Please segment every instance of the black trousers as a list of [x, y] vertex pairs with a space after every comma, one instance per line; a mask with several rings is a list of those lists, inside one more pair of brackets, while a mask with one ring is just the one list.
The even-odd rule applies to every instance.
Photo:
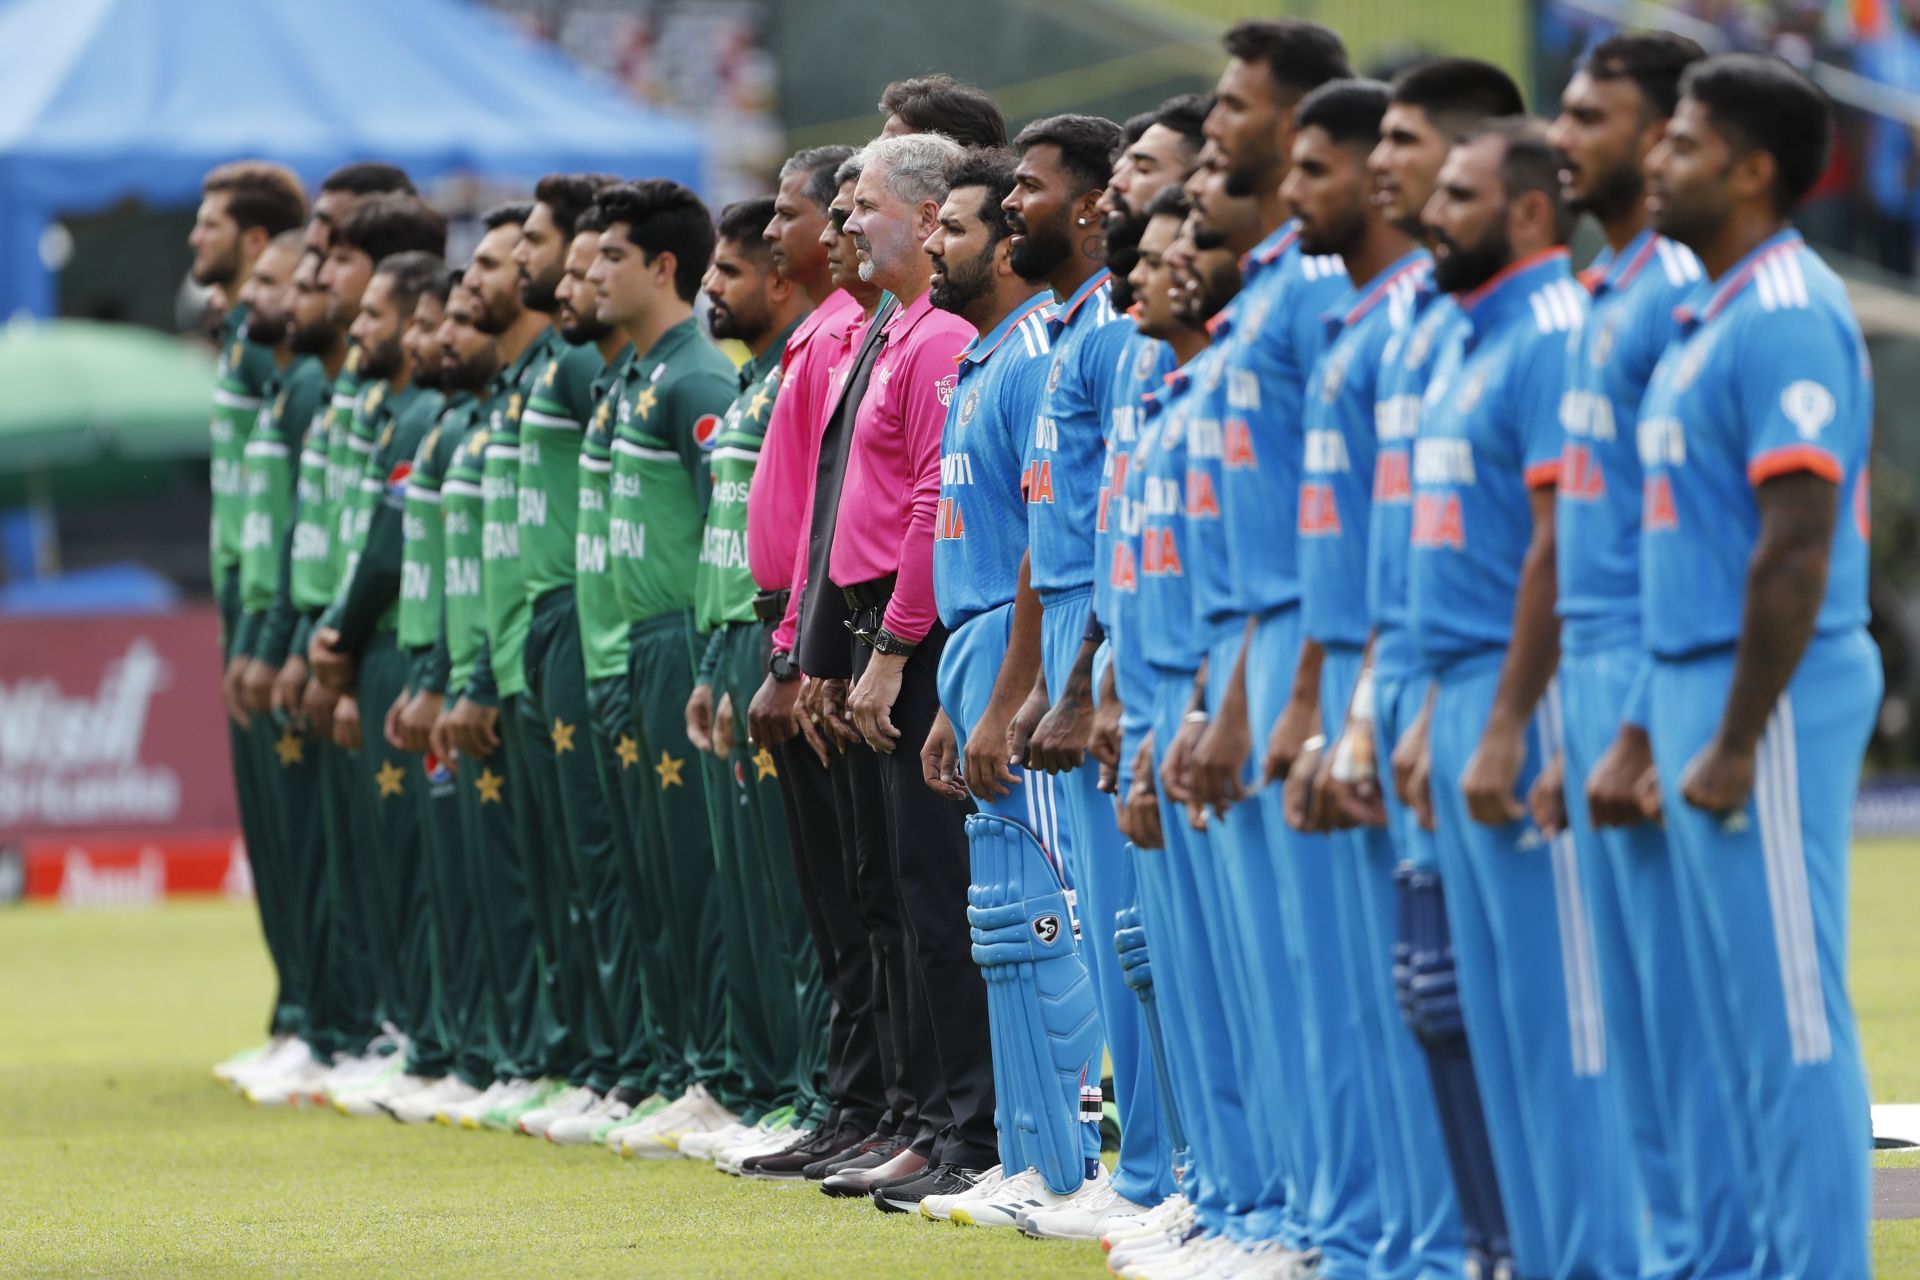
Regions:
[[863, 744], [857, 744], [836, 755], [832, 775], [835, 808], [841, 834], [842, 868], [848, 895], [865, 928], [869, 949], [869, 981], [878, 1056], [886, 1107], [874, 1130], [886, 1134], [916, 1134], [923, 1100], [922, 1081], [914, 1075], [909, 1042], [910, 1018], [908, 967], [898, 891], [892, 864], [879, 756]]
[[[877, 755], [891, 858], [906, 942], [909, 1076], [915, 1083], [921, 1111], [913, 1148], [932, 1161], [983, 1170], [998, 1162], [998, 1147], [986, 987], [972, 956], [967, 912], [970, 860], [964, 824], [972, 803], [943, 798], [924, 785], [918, 756], [939, 711], [936, 675], [947, 632], [937, 624], [907, 660], [891, 718], [901, 737], [893, 753]], [[867, 666], [872, 652], [856, 641], [855, 681]]]

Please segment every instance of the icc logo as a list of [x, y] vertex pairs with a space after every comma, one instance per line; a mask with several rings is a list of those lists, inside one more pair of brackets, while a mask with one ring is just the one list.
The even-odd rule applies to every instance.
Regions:
[[1056, 915], [1049, 914], [1038, 918], [1032, 924], [1033, 932], [1042, 944], [1051, 946], [1057, 939], [1060, 932], [1060, 921]]

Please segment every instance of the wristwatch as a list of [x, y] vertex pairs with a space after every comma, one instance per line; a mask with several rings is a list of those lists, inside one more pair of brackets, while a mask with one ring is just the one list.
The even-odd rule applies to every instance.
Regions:
[[883, 627], [874, 633], [871, 643], [873, 650], [879, 654], [904, 657], [910, 656], [917, 646], [917, 642], [904, 641]]
[[776, 651], [771, 654], [767, 666], [769, 674], [776, 682], [788, 683], [798, 679], [802, 674], [789, 653]]

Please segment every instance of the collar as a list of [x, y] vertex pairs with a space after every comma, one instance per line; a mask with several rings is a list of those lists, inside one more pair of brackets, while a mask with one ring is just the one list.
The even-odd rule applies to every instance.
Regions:
[[669, 357], [684, 343], [698, 336], [698, 316], [690, 315], [662, 333], [653, 345], [644, 353], [636, 351], [633, 358], [635, 367], [648, 360], [663, 360]]
[[1350, 289], [1337, 306], [1325, 315], [1330, 334], [1357, 324], [1404, 283], [1425, 284], [1431, 276], [1432, 258], [1424, 248], [1415, 248], [1393, 263], [1365, 286]]
[[1071, 325], [1081, 306], [1100, 289], [1109, 286], [1111, 272], [1109, 268], [1101, 267], [1094, 272], [1076, 288], [1070, 296], [1059, 304], [1059, 308], [1052, 320], [1062, 328]]
[[930, 288], [925, 290], [909, 305], [900, 305], [896, 297], [894, 310], [882, 320], [883, 343], [890, 346], [904, 340], [919, 323], [934, 311]]
[[1242, 257], [1241, 262], [1243, 273], [1251, 269], [1258, 269], [1271, 266], [1296, 243], [1299, 237], [1299, 225], [1296, 219], [1289, 219]]
[[986, 334], [977, 337], [955, 356], [956, 364], [984, 364], [1005, 341], [1019, 325], [1038, 312], [1042, 312], [1052, 306], [1053, 296], [1051, 290], [1040, 292], [1017, 305], [995, 328]]
[[1544, 280], [1554, 276], [1570, 276], [1568, 269], [1569, 252], [1563, 246], [1543, 250], [1511, 264], [1471, 293], [1457, 296], [1457, 301], [1470, 326], [1471, 332], [1476, 337], [1493, 327], [1516, 305], [1531, 295], [1532, 290]]
[[1754, 279], [1766, 263], [1779, 257], [1799, 251], [1805, 244], [1798, 231], [1789, 226], [1760, 244], [1723, 276], [1721, 281], [1711, 283], [1706, 287], [1711, 290], [1703, 304], [1697, 301], [1704, 295], [1696, 293], [1695, 300], [1679, 306], [1675, 312], [1676, 321], [1687, 326], [1709, 323], [1723, 312]]
[[1591, 286], [1591, 292], [1597, 297], [1606, 292], [1617, 292], [1630, 286], [1653, 259], [1658, 249], [1658, 236], [1649, 225], [1636, 235], [1623, 250], [1602, 262], [1596, 262], [1591, 269], [1597, 271], [1597, 278]]
[[787, 346], [797, 331], [810, 317], [811, 313], [791, 323], [772, 340], [760, 354], [751, 356], [740, 369], [742, 389], [761, 379], [784, 363]]
[[550, 323], [522, 352], [518, 358], [500, 375], [504, 380], [504, 387], [516, 386], [527, 369], [535, 362], [546, 357], [553, 343], [558, 337], [558, 330]]

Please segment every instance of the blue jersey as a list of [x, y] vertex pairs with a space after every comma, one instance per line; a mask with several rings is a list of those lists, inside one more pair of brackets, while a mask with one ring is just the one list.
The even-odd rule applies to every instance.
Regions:
[[1840, 507], [1816, 629], [1822, 636], [1860, 627], [1868, 618], [1868, 488], [1865, 477], [1871, 442], [1872, 386], [1866, 346], [1839, 278], [1789, 228], [1767, 241], [1719, 281], [1699, 287], [1679, 317], [1676, 338], [1656, 367], [1643, 404], [1636, 434], [1644, 471], [1642, 604], [1647, 647], [1659, 657], [1673, 657], [1733, 645], [1741, 632], [1747, 572], [1760, 525], [1755, 489], [1773, 476], [1810, 470], [1839, 487]]
[[1704, 270], [1689, 249], [1647, 230], [1591, 272], [1593, 301], [1570, 362], [1559, 415], [1563, 436], [1561, 475], [1556, 497], [1558, 608], [1567, 647], [1577, 652], [1640, 642], [1640, 525], [1642, 478], [1633, 430], [1649, 377], [1675, 333], [1674, 310], [1704, 279]]
[[1434, 289], [1430, 275], [1414, 292], [1408, 314], [1391, 316], [1392, 331], [1382, 351], [1375, 401], [1376, 454], [1368, 544], [1367, 603], [1375, 631], [1374, 664], [1382, 677], [1406, 676], [1420, 669], [1421, 661], [1408, 626], [1410, 602], [1408, 584], [1413, 511], [1412, 451], [1424, 395], [1437, 353], [1447, 345], [1452, 327], [1463, 321], [1455, 301]]
[[1162, 386], [1165, 376], [1175, 368], [1175, 357], [1168, 343], [1136, 333], [1122, 347], [1108, 388], [1101, 483], [1097, 500], [1095, 517], [1093, 615], [1104, 623], [1111, 609], [1111, 572], [1115, 538], [1119, 525], [1119, 508], [1124, 499], [1126, 476], [1145, 409], [1144, 396]]
[[1426, 665], [1436, 672], [1474, 655], [1507, 645], [1522, 563], [1533, 532], [1530, 489], [1557, 483], [1561, 445], [1557, 414], [1571, 346], [1586, 313], [1587, 295], [1569, 272], [1567, 251], [1555, 248], [1515, 264], [1473, 293], [1458, 298], [1465, 319], [1439, 354], [1423, 401], [1413, 460], [1414, 506], [1410, 583], [1411, 629]]
[[[1221, 512], [1220, 572], [1195, 576], [1196, 603], [1203, 616], [1216, 623], [1264, 613], [1298, 601], [1297, 506], [1304, 447], [1302, 412], [1306, 378], [1325, 339], [1322, 317], [1348, 287], [1344, 264], [1337, 256], [1308, 256], [1299, 249], [1297, 226], [1289, 222], [1248, 254], [1242, 291], [1213, 323], [1213, 342], [1228, 370], [1211, 414], [1218, 422], [1217, 447], [1200, 459], [1216, 483]], [[1195, 564], [1216, 559], [1210, 546], [1196, 555]]]
[[1023, 446], [1043, 393], [1050, 348], [1051, 293], [1042, 293], [1019, 304], [994, 330], [970, 343], [958, 356], [958, 380], [948, 403], [941, 444], [941, 485], [934, 526], [933, 567], [936, 605], [942, 623], [951, 630], [976, 615], [1014, 600], [1021, 559], [1027, 544], [1027, 520], [1021, 488]]
[[1367, 579], [1371, 497], [1377, 457], [1375, 408], [1385, 349], [1411, 313], [1415, 294], [1430, 272], [1432, 259], [1423, 248], [1408, 254], [1362, 287], [1350, 287], [1324, 319], [1329, 339], [1310, 377], [1304, 408], [1305, 442], [1298, 510], [1299, 556], [1303, 626], [1306, 636], [1324, 644], [1364, 645], [1370, 632], [1366, 593], [1355, 588]]
[[1136, 332], [1133, 325], [1115, 312], [1111, 302], [1111, 273], [1102, 267], [1058, 305], [1044, 403], [1027, 441], [1025, 484], [1028, 508], [1032, 587], [1042, 592], [1086, 587], [1094, 580], [1094, 530], [1104, 451], [1105, 419], [1109, 390], [1121, 349]]
[[1140, 527], [1135, 615], [1142, 654], [1155, 669], [1174, 672], [1195, 671], [1205, 650], [1205, 640], [1194, 623], [1189, 572], [1192, 527], [1197, 521], [1218, 520], [1217, 505], [1210, 513], [1204, 509], [1207, 498], [1191, 490], [1188, 453], [1192, 424], [1208, 394], [1208, 380], [1219, 372], [1219, 353], [1210, 348], [1168, 377], [1162, 390], [1151, 396], [1128, 480], [1129, 490], [1139, 494], [1127, 504]]

